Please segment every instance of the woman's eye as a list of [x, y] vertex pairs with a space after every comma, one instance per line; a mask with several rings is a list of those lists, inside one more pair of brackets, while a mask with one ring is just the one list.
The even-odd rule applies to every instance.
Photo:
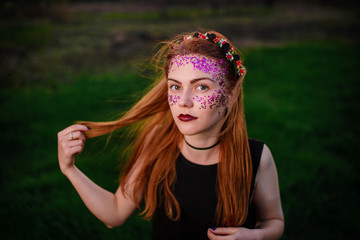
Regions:
[[198, 90], [203, 91], [207, 90], [209, 88], [205, 85], [199, 85], [197, 88]]
[[172, 85], [171, 84], [170, 89], [174, 90], [178, 90], [181, 88], [177, 85]]

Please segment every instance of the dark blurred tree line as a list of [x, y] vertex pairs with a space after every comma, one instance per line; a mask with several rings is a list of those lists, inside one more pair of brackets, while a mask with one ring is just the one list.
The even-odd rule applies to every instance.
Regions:
[[270, 8], [276, 5], [291, 4], [312, 4], [324, 6], [347, 7], [351, 8], [358, 2], [355, 0], [296, 0], [292, 1], [282, 0], [221, 0], [223, 1], [215, 0], [199, 0], [195, 1], [191, 0], [152, 0], [150, 4], [148, 0], [103, 0], [25, 0], [4, 0], [0, 2], [0, 18], [4, 19], [15, 18], [45, 18], [50, 17], [51, 19], [60, 20], [63, 13], [65, 11], [64, 6], [70, 4], [99, 3], [140, 4], [145, 4], [158, 5], [160, 11], [167, 7], [171, 7], [172, 5], [199, 6], [204, 6], [215, 10], [222, 7], [238, 5], [246, 6], [251, 5], [261, 5]]
[[46, 17], [50, 14], [52, 15], [54, 11], [61, 11], [61, 7], [58, 7], [65, 4], [70, 3], [70, 1], [64, 0], [29, 0], [31, 1], [23, 0], [5, 0], [0, 2], [0, 15], [2, 19], [17, 18], [39, 18]]

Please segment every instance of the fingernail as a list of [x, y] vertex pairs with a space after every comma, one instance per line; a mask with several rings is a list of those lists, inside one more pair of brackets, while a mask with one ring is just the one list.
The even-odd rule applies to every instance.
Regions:
[[87, 129], [90, 130], [91, 130], [91, 128], [87, 126]]
[[215, 231], [217, 229], [215, 228], [211, 228], [211, 230]]

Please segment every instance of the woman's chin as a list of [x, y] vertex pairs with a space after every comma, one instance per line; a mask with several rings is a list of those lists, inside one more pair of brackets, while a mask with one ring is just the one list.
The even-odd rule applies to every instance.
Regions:
[[195, 135], [201, 132], [201, 130], [199, 129], [195, 129], [194, 127], [190, 127], [178, 126], [178, 129], [182, 135], [187, 135], [192, 136], [190, 135]]

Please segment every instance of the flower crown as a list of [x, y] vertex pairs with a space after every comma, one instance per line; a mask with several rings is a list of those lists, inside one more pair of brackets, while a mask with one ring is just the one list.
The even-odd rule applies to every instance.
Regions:
[[207, 40], [214, 43], [220, 47], [223, 51], [225, 54], [226, 59], [232, 63], [233, 63], [234, 68], [235, 72], [238, 76], [240, 76], [244, 75], [246, 69], [242, 66], [242, 63], [239, 55], [235, 54], [235, 52], [232, 46], [228, 43], [226, 39], [220, 38], [213, 33], [206, 33], [204, 34], [197, 32], [192, 36], [188, 35], [183, 37], [182, 41], [196, 37], [202, 39]]

